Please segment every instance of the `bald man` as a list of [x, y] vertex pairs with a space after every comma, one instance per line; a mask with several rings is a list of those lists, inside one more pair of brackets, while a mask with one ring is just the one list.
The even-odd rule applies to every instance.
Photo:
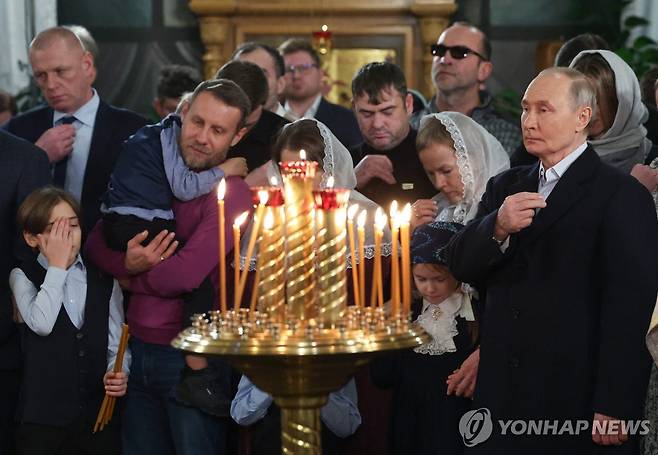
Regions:
[[51, 164], [54, 183], [72, 193], [83, 206], [83, 232], [90, 230], [100, 215], [100, 198], [106, 189], [109, 177], [116, 161], [122, 142], [147, 123], [146, 119], [130, 111], [113, 107], [102, 101], [92, 86], [96, 74], [92, 55], [83, 46], [79, 38], [70, 30], [64, 27], [53, 27], [40, 32], [32, 42], [29, 49], [29, 59], [35, 79], [47, 104], [13, 118], [2, 128], [33, 143], [45, 151]]
[[425, 109], [418, 112], [411, 119], [412, 124], [417, 130], [421, 116], [433, 113], [447, 111], [455, 111], [471, 117], [499, 140], [509, 154], [513, 153], [521, 143], [521, 136], [518, 124], [513, 124], [506, 120], [494, 109], [491, 96], [483, 86], [494, 70], [491, 60], [491, 46], [489, 40], [481, 30], [466, 22], [456, 22], [441, 33], [436, 44], [426, 51], [433, 55], [432, 78], [436, 93]]
[[[533, 165], [516, 167], [491, 179], [482, 198], [476, 218], [456, 235], [449, 248], [449, 268], [458, 280], [480, 286], [484, 300], [479, 366], [475, 394], [474, 413], [464, 420], [464, 440], [477, 454], [638, 454], [638, 423], [642, 418], [651, 362], [644, 340], [658, 292], [658, 224], [651, 196], [637, 180], [602, 162], [593, 147], [586, 142], [590, 119], [596, 108], [595, 90], [580, 72], [568, 68], [546, 69], [530, 83], [523, 98], [521, 121], [525, 148], [540, 161]], [[494, 424], [486, 431], [476, 423], [488, 420]], [[528, 430], [528, 422], [538, 422], [542, 430]], [[510, 428], [511, 421], [524, 421]]]

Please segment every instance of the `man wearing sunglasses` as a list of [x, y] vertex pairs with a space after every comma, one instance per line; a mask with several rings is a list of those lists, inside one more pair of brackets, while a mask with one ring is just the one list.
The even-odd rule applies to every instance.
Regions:
[[301, 39], [289, 39], [278, 48], [284, 59], [286, 87], [284, 91], [285, 99], [285, 108], [297, 118], [314, 118], [325, 124], [339, 140], [345, 146], [349, 149], [362, 142], [361, 134], [354, 115], [350, 109], [328, 102], [322, 95], [322, 83], [323, 73], [319, 56], [309, 41]]
[[420, 111], [412, 117], [412, 125], [417, 128], [421, 117], [430, 113], [446, 111], [456, 111], [470, 116], [496, 137], [510, 154], [521, 144], [521, 135], [519, 126], [506, 121], [493, 109], [491, 95], [486, 90], [481, 90], [492, 73], [491, 48], [489, 41], [482, 31], [465, 22], [456, 22], [442, 33], [437, 42], [428, 51], [433, 55], [432, 79], [437, 92], [428, 104], [425, 110]]

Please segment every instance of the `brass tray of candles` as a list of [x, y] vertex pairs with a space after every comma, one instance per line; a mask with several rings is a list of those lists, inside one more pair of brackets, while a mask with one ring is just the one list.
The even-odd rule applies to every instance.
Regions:
[[221, 355], [229, 356], [238, 355], [314, 356], [388, 351], [421, 344], [427, 340], [427, 334], [418, 326], [400, 318], [391, 321], [386, 316], [383, 308], [359, 308], [351, 306], [347, 308], [345, 313], [333, 327], [323, 327], [315, 323], [315, 320], [280, 323], [269, 321], [265, 313], [250, 315], [249, 310], [243, 309], [237, 312], [230, 311], [225, 317], [218, 311], [203, 315], [196, 315], [192, 326], [180, 333], [172, 344], [180, 349], [198, 354]]

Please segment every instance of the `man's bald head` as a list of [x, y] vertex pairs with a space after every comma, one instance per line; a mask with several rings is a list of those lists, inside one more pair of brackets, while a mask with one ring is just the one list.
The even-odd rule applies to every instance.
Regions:
[[34, 38], [30, 44], [30, 52], [47, 49], [57, 42], [61, 42], [65, 44], [67, 48], [71, 51], [83, 53], [85, 52], [84, 46], [76, 34], [68, 28], [57, 26], [42, 31]]
[[36, 36], [30, 45], [29, 58], [35, 80], [48, 104], [55, 110], [69, 114], [73, 114], [93, 97], [92, 83], [95, 77], [95, 70], [91, 54], [85, 50], [78, 36], [70, 30], [64, 27], [53, 27], [43, 31]]

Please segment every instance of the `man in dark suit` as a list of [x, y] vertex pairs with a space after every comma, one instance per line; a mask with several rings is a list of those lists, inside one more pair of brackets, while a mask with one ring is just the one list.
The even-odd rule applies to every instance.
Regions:
[[12, 453], [12, 427], [16, 402], [18, 395], [20, 361], [19, 341], [8, 282], [9, 274], [16, 262], [19, 254], [23, 254], [27, 248], [16, 229], [16, 218], [17, 210], [24, 198], [34, 190], [50, 183], [51, 178], [47, 156], [43, 151], [31, 144], [0, 129], [0, 312], [0, 375], [0, 454]]
[[286, 102], [284, 108], [298, 118], [314, 118], [322, 122], [330, 129], [343, 145], [349, 149], [361, 143], [362, 139], [354, 114], [347, 108], [329, 102], [321, 95], [323, 73], [319, 56], [308, 40], [298, 39], [289, 39], [278, 48], [284, 59], [285, 67], [286, 87], [284, 91]]
[[[487, 454], [597, 454], [605, 444], [605, 453], [637, 453], [637, 436], [619, 429], [620, 421], [641, 420], [651, 362], [644, 341], [658, 290], [658, 224], [650, 195], [636, 180], [603, 163], [586, 141], [588, 125], [596, 105], [595, 91], [580, 72], [564, 68], [550, 68], [530, 83], [523, 99], [522, 129], [525, 148], [540, 159], [538, 164], [515, 168], [491, 179], [481, 201], [477, 217], [450, 243], [450, 270], [460, 280], [481, 286], [486, 296], [482, 325], [480, 362], [475, 395], [475, 408], [488, 408], [494, 423], [491, 438], [475, 447], [472, 452]], [[558, 435], [549, 428], [544, 436], [504, 433], [498, 420], [527, 419], [557, 421], [560, 429], [569, 420], [575, 429], [578, 420], [588, 423], [587, 428]]]
[[145, 119], [130, 111], [113, 107], [102, 101], [92, 86], [95, 75], [94, 63], [91, 54], [85, 51], [76, 35], [65, 27], [53, 27], [38, 34], [30, 45], [29, 56], [34, 76], [48, 105], [36, 108], [12, 119], [3, 127], [8, 131], [37, 145], [45, 151], [53, 168], [53, 182], [69, 191], [80, 201], [83, 211], [83, 231], [91, 229], [100, 215], [100, 197], [104, 192], [118, 155], [121, 143], [146, 123]]

